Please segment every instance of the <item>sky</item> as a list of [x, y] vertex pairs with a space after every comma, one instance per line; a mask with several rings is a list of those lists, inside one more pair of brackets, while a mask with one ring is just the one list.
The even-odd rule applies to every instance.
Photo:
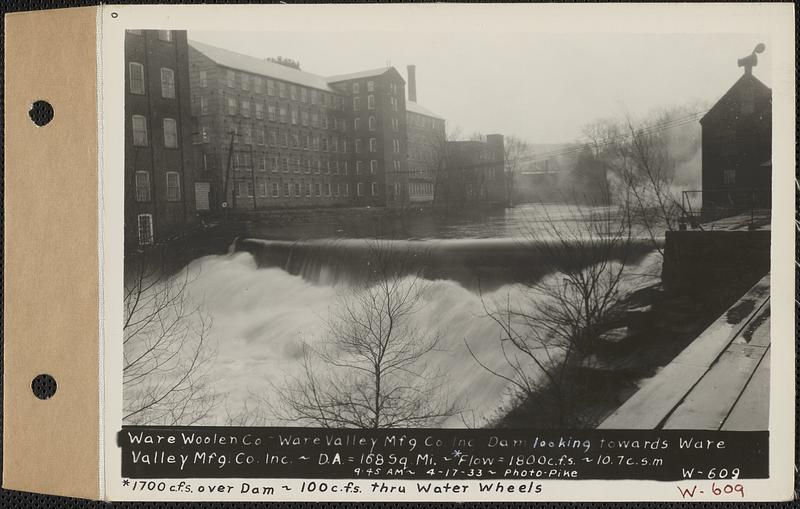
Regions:
[[448, 129], [466, 135], [476, 132], [515, 135], [535, 144], [568, 143], [580, 140], [582, 126], [597, 119], [630, 115], [636, 119], [663, 108], [691, 105], [712, 106], [742, 74], [742, 70], [736, 60], [749, 54], [760, 41], [768, 45], [753, 73], [770, 87], [770, 40], [754, 34], [595, 34], [432, 32], [234, 32], [189, 31], [188, 38], [259, 58], [282, 55], [300, 61], [303, 70], [327, 76], [393, 65], [406, 78], [406, 65], [416, 64], [418, 103], [447, 119]]

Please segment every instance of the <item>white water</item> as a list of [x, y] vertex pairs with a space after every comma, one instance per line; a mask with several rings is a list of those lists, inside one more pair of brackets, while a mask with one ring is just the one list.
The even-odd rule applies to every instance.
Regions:
[[[239, 415], [246, 406], [260, 415], [257, 425], [280, 425], [263, 408], [253, 409], [253, 395], [266, 398], [282, 385], [286, 375], [299, 372], [302, 342], [313, 344], [324, 336], [324, 321], [337, 294], [334, 286], [312, 283], [278, 268], [258, 268], [250, 253], [240, 252], [222, 256], [207, 256], [194, 261], [185, 270], [189, 270], [189, 297], [212, 317], [211, 339], [218, 345], [218, 355], [210, 373], [214, 388], [224, 399], [208, 419], [196, 424], [211, 425], [226, 425], [228, 415]], [[479, 367], [464, 346], [465, 339], [479, 358], [488, 365], [502, 370], [503, 360], [498, 341], [500, 334], [498, 326], [486, 315], [480, 297], [452, 281], [438, 280], [430, 283], [422, 297], [421, 308], [415, 316], [415, 324], [422, 330], [441, 332], [440, 351], [432, 352], [427, 360], [429, 367], [446, 375], [446, 385], [449, 398], [457, 402], [463, 412], [440, 424], [447, 427], [479, 426], [495, 415], [508, 397], [508, 383]], [[507, 294], [519, 290], [513, 284], [483, 295], [485, 301], [505, 300]], [[653, 256], [644, 260], [638, 267], [653, 266]]]

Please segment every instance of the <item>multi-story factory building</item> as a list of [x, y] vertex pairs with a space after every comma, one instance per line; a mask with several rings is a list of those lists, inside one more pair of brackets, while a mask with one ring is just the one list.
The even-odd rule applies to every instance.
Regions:
[[488, 204], [501, 204], [506, 202], [504, 172], [505, 165], [504, 144], [504, 136], [500, 134], [490, 134], [485, 136], [485, 141], [481, 140], [447, 141], [448, 162], [446, 172], [445, 199], [450, 205], [475, 203]]
[[162, 242], [190, 227], [196, 220], [192, 153], [190, 88], [188, 76], [187, 35], [185, 31], [154, 30], [127, 30], [125, 37], [125, 159], [124, 164], [125, 186], [125, 239], [126, 249]]
[[401, 75], [392, 67], [339, 76], [325, 77], [300, 70], [294, 62], [259, 59], [193, 41], [189, 45], [190, 76], [195, 117], [196, 194], [198, 210], [215, 210], [221, 207], [237, 209], [307, 206], [382, 206], [408, 200], [405, 83]]
[[405, 103], [405, 81], [395, 68], [389, 67], [326, 78], [333, 88], [349, 96], [347, 104], [351, 111], [352, 127], [351, 131], [355, 171], [353, 180], [356, 190], [355, 204], [360, 205], [392, 205], [406, 202], [408, 198], [407, 151]]
[[447, 157], [447, 152], [445, 122], [443, 118], [417, 103], [416, 84], [416, 69], [414, 65], [409, 65], [407, 69], [408, 83], [408, 101], [406, 105], [406, 117], [408, 148], [408, 198], [410, 202], [419, 203], [441, 201], [441, 193], [445, 182]]

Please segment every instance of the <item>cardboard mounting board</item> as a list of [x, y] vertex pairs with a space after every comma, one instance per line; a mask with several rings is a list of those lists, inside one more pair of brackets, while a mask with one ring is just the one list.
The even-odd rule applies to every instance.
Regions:
[[[97, 7], [8, 14], [6, 18], [5, 145], [4, 409], [3, 488], [88, 498], [100, 498], [99, 391], [99, 328], [97, 90]], [[55, 395], [47, 400], [36, 399], [31, 388], [31, 379], [40, 374], [53, 375], [58, 385]], [[54, 120], [42, 127], [35, 126], [27, 113], [35, 100], [47, 100], [54, 108]]]

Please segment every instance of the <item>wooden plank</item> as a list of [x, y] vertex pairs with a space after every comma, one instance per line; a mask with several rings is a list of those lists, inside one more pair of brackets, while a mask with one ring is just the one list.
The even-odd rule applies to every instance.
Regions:
[[[694, 385], [699, 382], [743, 329], [768, 306], [770, 277], [768, 274], [757, 283], [724, 314], [711, 325], [680, 354], [657, 374], [645, 382], [640, 389], [619, 408], [599, 425], [598, 429], [653, 429], [660, 425], [678, 404], [682, 402]], [[729, 315], [730, 310], [745, 305], [751, 310], [744, 316], [734, 320]]]
[[[769, 299], [769, 274], [767, 274], [728, 310], [714, 322], [672, 361], [679, 363], [710, 367], [734, 339], [767, 304]], [[744, 317], [735, 317], [733, 311], [739, 308], [751, 309]]]
[[715, 430], [719, 429], [742, 392], [765, 353], [766, 349], [758, 346], [734, 344], [723, 352], [719, 359], [708, 371], [669, 417], [663, 427], [665, 429], [694, 429]]
[[705, 367], [674, 363], [670, 363], [649, 380], [618, 409], [598, 426], [599, 429], [655, 429], [682, 399], [691, 388], [702, 376], [706, 371]]
[[769, 303], [760, 310], [757, 316], [753, 318], [743, 330], [741, 334], [735, 339], [735, 343], [745, 343], [750, 345], [766, 347], [770, 345], [770, 310]]
[[770, 367], [770, 350], [768, 349], [747, 385], [725, 421], [721, 429], [725, 431], [756, 431], [767, 430], [769, 426]]

